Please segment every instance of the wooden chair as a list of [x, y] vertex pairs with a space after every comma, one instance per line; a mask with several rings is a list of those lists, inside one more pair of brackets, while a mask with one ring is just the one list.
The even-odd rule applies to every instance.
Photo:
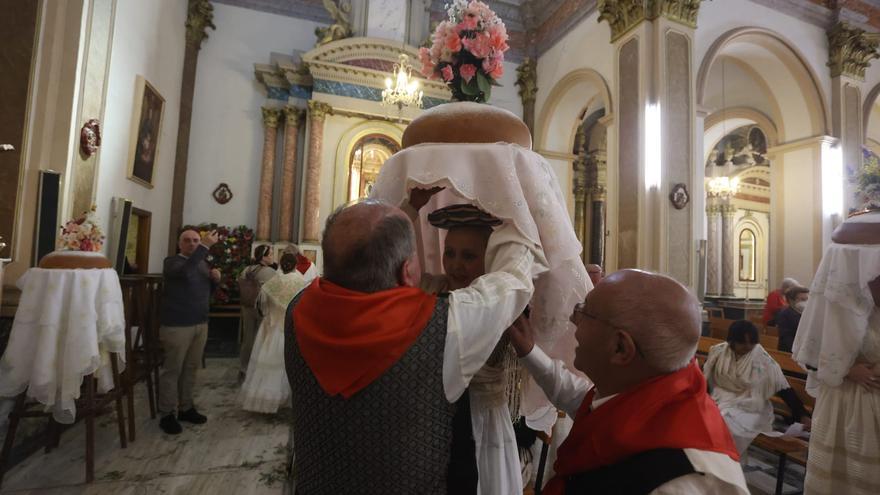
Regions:
[[[97, 380], [92, 373], [84, 377], [80, 399], [76, 399], [76, 421], [86, 420], [86, 453], [85, 458], [86, 482], [91, 483], [94, 479], [95, 442], [94, 437], [96, 417], [109, 411], [109, 403], [115, 403], [121, 448], [127, 448], [124, 407], [122, 400], [124, 390], [115, 353], [110, 358], [114, 388], [103, 395], [96, 392]], [[49, 417], [46, 436], [46, 453], [58, 446], [64, 425], [59, 424], [52, 419], [51, 413], [42, 411], [43, 405], [36, 402], [26, 402], [26, 391], [16, 397], [16, 404], [9, 416], [9, 426], [0, 456], [0, 487], [14, 443], [15, 435], [21, 418]]]

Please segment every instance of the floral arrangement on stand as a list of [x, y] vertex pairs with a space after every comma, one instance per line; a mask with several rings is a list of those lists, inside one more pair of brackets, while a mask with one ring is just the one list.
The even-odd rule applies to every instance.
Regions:
[[95, 213], [97, 207], [93, 205], [90, 210], [84, 212], [78, 217], [68, 221], [61, 227], [61, 232], [57, 242], [57, 250], [75, 251], [98, 252], [102, 250], [105, 239], [103, 232], [99, 226], [99, 222]]
[[254, 236], [253, 230], [246, 226], [230, 227], [209, 223], [194, 227], [203, 237], [213, 230], [217, 230], [218, 242], [211, 247], [208, 260], [210, 264], [221, 272], [221, 279], [212, 296], [211, 304], [227, 304], [233, 301], [237, 301], [239, 297], [237, 279], [242, 270], [250, 264], [250, 258]]
[[851, 174], [851, 181], [855, 185], [859, 209], [870, 210], [880, 210], [880, 157], [869, 149], [863, 146], [863, 161], [862, 166]]
[[506, 27], [498, 16], [484, 3], [477, 0], [456, 0], [451, 4], [447, 4], [448, 19], [438, 24], [433, 34], [431, 48], [424, 47], [420, 49], [420, 60], [422, 64], [422, 75], [433, 80], [444, 80], [451, 91], [454, 100], [486, 103], [490, 97], [492, 86], [501, 86], [497, 82], [503, 75], [504, 54], [509, 48]]

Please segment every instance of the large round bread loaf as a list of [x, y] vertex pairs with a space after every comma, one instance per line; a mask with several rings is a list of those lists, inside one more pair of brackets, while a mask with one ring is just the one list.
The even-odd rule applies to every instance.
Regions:
[[439, 105], [427, 110], [409, 124], [403, 135], [402, 144], [404, 148], [424, 143], [489, 143], [504, 142], [519, 145], [530, 150], [532, 141], [529, 129], [521, 119], [509, 111], [488, 105], [469, 102], [455, 102]]
[[839, 244], [852, 244], [871, 245], [880, 244], [880, 211], [876, 210], [865, 210], [853, 214], [832, 233], [832, 241]]
[[39, 267], [46, 269], [99, 269], [112, 268], [112, 262], [101, 253], [95, 252], [71, 251], [54, 251], [44, 256], [39, 262]]

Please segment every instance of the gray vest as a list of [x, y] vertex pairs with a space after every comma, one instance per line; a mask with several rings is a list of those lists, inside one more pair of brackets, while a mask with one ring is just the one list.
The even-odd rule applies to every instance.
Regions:
[[[453, 418], [457, 406], [446, 401], [442, 376], [448, 306], [446, 298], [438, 298], [434, 312], [425, 329], [403, 356], [380, 377], [348, 399], [327, 396], [301, 355], [289, 310], [285, 335], [286, 368], [292, 391], [294, 452], [293, 478], [297, 495], [338, 494], [446, 494], [446, 480], [453, 436]], [[292, 301], [290, 309], [298, 303], [299, 296]]]

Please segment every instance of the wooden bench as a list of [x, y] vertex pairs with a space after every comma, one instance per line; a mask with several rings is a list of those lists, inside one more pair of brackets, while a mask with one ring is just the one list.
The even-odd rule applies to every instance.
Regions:
[[[776, 349], [770, 349], [765, 347], [765, 349], [772, 358], [779, 364], [782, 369], [784, 374], [801, 378], [805, 378], [806, 374], [804, 370], [794, 361], [790, 353], [779, 351]], [[710, 348], [715, 345], [724, 342], [723, 339], [708, 337], [701, 337], [698, 345], [697, 354], [708, 354]]]
[[803, 466], [806, 466], [808, 454], [808, 442], [802, 439], [798, 438], [782, 436], [783, 437], [771, 437], [761, 434], [752, 442], [752, 445], [778, 456], [778, 467], [775, 494], [781, 495], [782, 492], [785, 468], [788, 460], [792, 461]]
[[759, 340], [762, 346], [767, 350], [778, 350], [779, 341], [778, 337], [764, 334], [759, 334]]

